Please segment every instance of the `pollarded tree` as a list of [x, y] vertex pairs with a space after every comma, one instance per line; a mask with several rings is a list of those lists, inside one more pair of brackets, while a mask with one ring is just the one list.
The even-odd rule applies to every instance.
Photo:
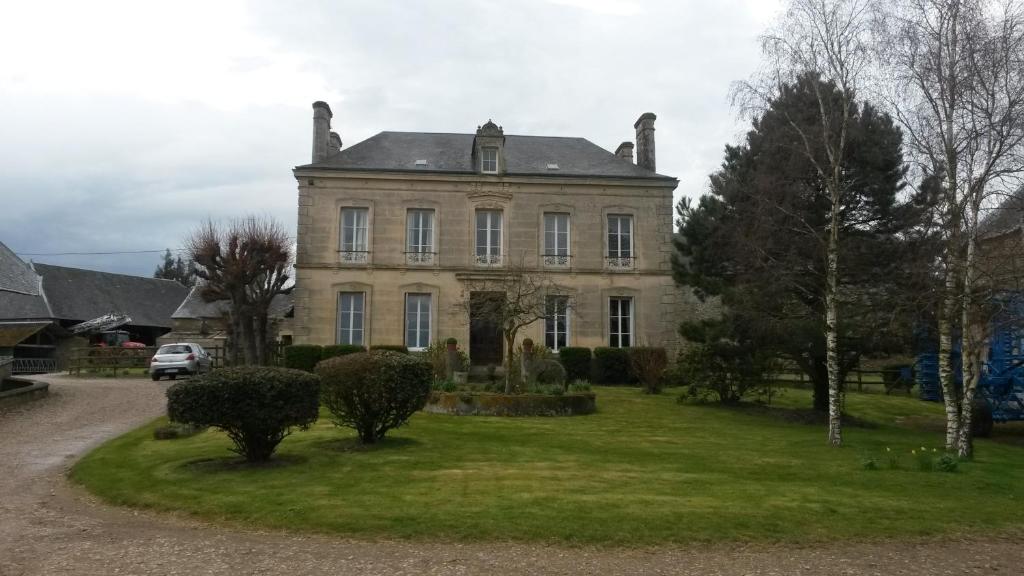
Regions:
[[[683, 336], [698, 340], [703, 334], [730, 335], [738, 350], [771, 351], [796, 363], [814, 384], [814, 407], [823, 411], [829, 408], [830, 380], [841, 382], [863, 355], [902, 348], [906, 326], [906, 311], [913, 303], [907, 297], [918, 280], [910, 263], [924, 242], [908, 233], [919, 225], [922, 206], [902, 197], [905, 170], [901, 153], [901, 133], [891, 120], [868, 103], [854, 101], [849, 114], [838, 210], [827, 184], [806, 152], [804, 137], [814, 134], [821, 117], [816, 103], [823, 93], [841, 101], [840, 89], [810, 73], [780, 88], [780, 94], [756, 120], [743, 145], [727, 146], [722, 168], [710, 177], [710, 192], [695, 205], [684, 201], [677, 206], [679, 231], [673, 265], [676, 282], [695, 288], [698, 297], [720, 296], [727, 311], [719, 326], [683, 326]], [[843, 255], [843, 265], [836, 269], [834, 296], [839, 320], [836, 324], [837, 376], [829, 373], [826, 331], [830, 253], [833, 248]], [[830, 248], [833, 213], [838, 226], [834, 247]]]

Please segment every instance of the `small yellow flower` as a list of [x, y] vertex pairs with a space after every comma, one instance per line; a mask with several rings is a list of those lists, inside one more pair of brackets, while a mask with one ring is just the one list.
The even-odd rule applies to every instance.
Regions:
[[937, 451], [936, 447], [935, 449], [934, 447], [932, 450], [933, 453], [936, 453]]
[[927, 451], [926, 447], [922, 446], [921, 448], [922, 452], [923, 452]]
[[891, 452], [891, 449], [888, 447], [886, 447], [886, 452]]
[[916, 456], [916, 450], [912, 450], [912, 454], [915, 454]]

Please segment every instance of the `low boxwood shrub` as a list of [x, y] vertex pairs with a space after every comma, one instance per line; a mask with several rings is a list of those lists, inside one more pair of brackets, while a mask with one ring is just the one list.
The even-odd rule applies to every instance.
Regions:
[[321, 358], [323, 360], [356, 353], [365, 352], [367, 349], [360, 345], [340, 344], [335, 345], [328, 345], [323, 347]]
[[169, 419], [173, 421], [197, 427], [211, 426], [223, 430], [234, 443], [233, 450], [251, 462], [261, 462], [269, 459], [279, 444], [295, 427], [304, 429], [317, 420], [319, 405], [319, 381], [317, 377], [304, 371], [286, 368], [245, 366], [220, 369], [190, 380], [177, 383], [167, 390]]
[[312, 372], [316, 365], [322, 359], [322, 346], [316, 345], [291, 345], [284, 348], [284, 367]]
[[388, 351], [373, 351], [342, 356], [322, 361], [315, 369], [321, 380], [321, 401], [332, 414], [332, 420], [336, 425], [355, 429], [362, 443], [369, 444], [383, 438], [387, 431], [402, 426], [412, 414], [423, 408], [430, 394], [433, 380], [432, 368], [429, 362], [419, 356]]
[[633, 382], [628, 348], [599, 347], [593, 350], [593, 381], [597, 384], [629, 384]]
[[592, 354], [590, 348], [580, 347], [563, 347], [558, 352], [558, 359], [565, 369], [567, 381], [584, 380], [588, 380], [591, 376], [591, 368]]
[[629, 347], [630, 367], [633, 375], [643, 387], [645, 392], [651, 394], [660, 393], [663, 386], [668, 366], [668, 357], [665, 348], [657, 347]]
[[373, 345], [369, 347], [371, 351], [376, 350], [383, 350], [390, 351], [407, 354], [409, 351], [407, 347], [403, 345]]

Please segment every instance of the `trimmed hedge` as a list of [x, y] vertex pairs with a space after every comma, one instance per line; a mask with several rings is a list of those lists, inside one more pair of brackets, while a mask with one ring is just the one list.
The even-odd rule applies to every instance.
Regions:
[[592, 381], [597, 384], [630, 384], [634, 382], [628, 348], [597, 347], [593, 351], [593, 360], [592, 367], [593, 377]]
[[655, 394], [660, 393], [665, 381], [666, 372], [668, 368], [668, 358], [666, 349], [661, 347], [629, 347], [630, 366], [633, 376], [643, 387], [646, 393]]
[[399, 353], [408, 354], [409, 352], [408, 348], [403, 345], [371, 345], [370, 348], [371, 351], [377, 350], [398, 352]]
[[355, 429], [362, 443], [369, 444], [383, 438], [388, 430], [402, 426], [412, 414], [423, 408], [430, 393], [433, 377], [431, 364], [420, 356], [387, 351], [374, 351], [347, 355], [322, 361], [315, 369], [321, 380], [321, 401], [332, 414], [332, 420], [336, 425]]
[[357, 353], [366, 352], [366, 348], [360, 345], [340, 344], [335, 345], [328, 345], [323, 347], [321, 356], [321, 360], [323, 360]]
[[286, 368], [302, 370], [308, 372], [312, 372], [316, 365], [322, 358], [322, 346], [316, 345], [291, 345], [284, 348], [284, 364]]
[[278, 445], [295, 427], [305, 429], [317, 420], [319, 407], [319, 379], [314, 375], [298, 370], [285, 368], [245, 366], [219, 369], [199, 377], [177, 383], [167, 390], [168, 414], [171, 421], [198, 427], [212, 426], [223, 430], [234, 443], [233, 451], [243, 456], [250, 462], [261, 462], [269, 459]]
[[590, 348], [580, 347], [563, 347], [558, 352], [558, 358], [566, 372], [566, 382], [573, 382], [579, 380], [590, 380], [592, 371], [592, 354]]

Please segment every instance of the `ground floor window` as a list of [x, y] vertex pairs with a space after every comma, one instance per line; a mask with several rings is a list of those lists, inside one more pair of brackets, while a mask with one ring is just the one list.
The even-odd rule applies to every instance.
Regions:
[[613, 297], [609, 299], [609, 345], [612, 347], [631, 347], [633, 327], [632, 306], [634, 300], [630, 297]]
[[364, 323], [364, 306], [365, 294], [361, 292], [341, 292], [338, 296], [338, 323], [336, 340], [338, 344], [363, 345]]
[[568, 331], [569, 327], [568, 318], [568, 297], [564, 296], [548, 296], [546, 302], [545, 335], [545, 344], [549, 349], [556, 351], [568, 345]]
[[431, 299], [431, 294], [408, 293], [406, 297], [405, 320], [405, 345], [410, 350], [424, 350], [430, 345]]

